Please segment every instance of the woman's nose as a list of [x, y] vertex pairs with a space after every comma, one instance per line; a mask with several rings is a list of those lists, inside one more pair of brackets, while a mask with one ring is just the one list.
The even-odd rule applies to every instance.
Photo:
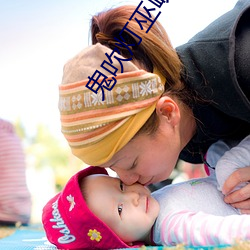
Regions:
[[119, 177], [122, 181], [123, 182], [127, 185], [131, 185], [137, 182], [138, 181], [140, 176], [139, 175], [134, 173], [130, 173], [126, 170], [124, 170], [116, 168], [112, 168], [118, 175]]

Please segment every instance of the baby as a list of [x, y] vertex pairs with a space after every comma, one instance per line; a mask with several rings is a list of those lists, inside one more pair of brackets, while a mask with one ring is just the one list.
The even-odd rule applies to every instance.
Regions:
[[[119, 178], [110, 177], [105, 169], [97, 167], [89, 167], [79, 172], [70, 179], [62, 191], [49, 201], [44, 208], [42, 221], [49, 241], [61, 249], [102, 249], [131, 248], [143, 245], [174, 245], [181, 243], [191, 246], [201, 246], [227, 244], [232, 244], [237, 239], [245, 240], [250, 239], [250, 215], [243, 215], [237, 210], [223, 201], [224, 196], [219, 189], [223, 188], [223, 181], [228, 176], [224, 176], [225, 170], [225, 164], [227, 164], [228, 174], [232, 173], [235, 169], [245, 165], [246, 160], [249, 164], [250, 152], [250, 135], [228, 152], [228, 145], [221, 141], [213, 145], [208, 151], [207, 160], [210, 166], [216, 163], [216, 180], [214, 171], [210, 167], [210, 177], [196, 179], [181, 183], [167, 186], [151, 194], [149, 190], [140, 184], [134, 184], [130, 186], [124, 185]], [[217, 152], [223, 152], [227, 151], [221, 158]], [[223, 177], [219, 171], [221, 164], [223, 168]]]

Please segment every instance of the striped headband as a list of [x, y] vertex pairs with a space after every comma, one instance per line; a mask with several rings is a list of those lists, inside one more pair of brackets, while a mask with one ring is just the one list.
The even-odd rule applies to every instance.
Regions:
[[[103, 45], [97, 44], [90, 47], [83, 51], [67, 63], [64, 68], [64, 73], [63, 82], [59, 87], [59, 107], [61, 118], [61, 129], [71, 148], [73, 154], [89, 165], [100, 165], [110, 160], [116, 152], [128, 143], [145, 123], [154, 111], [157, 101], [164, 91], [164, 81], [156, 74], [147, 72], [143, 70], [139, 70], [132, 62], [128, 61], [123, 62], [124, 71], [116, 76], [116, 83], [112, 90], [104, 89], [103, 94], [101, 90], [97, 93], [95, 93], [86, 87], [89, 80], [88, 76], [92, 74], [96, 68], [103, 73], [105, 70], [99, 66], [105, 57], [105, 53], [112, 51]], [[113, 79], [110, 73], [106, 81]], [[102, 93], [105, 97], [104, 101], [102, 98]], [[117, 57], [124, 58], [117, 54]], [[117, 66], [114, 61], [114, 66]]]

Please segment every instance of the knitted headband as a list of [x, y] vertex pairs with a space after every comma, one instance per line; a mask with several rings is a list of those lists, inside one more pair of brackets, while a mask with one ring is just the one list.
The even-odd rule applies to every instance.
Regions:
[[130, 246], [123, 242], [107, 225], [94, 215], [88, 207], [80, 188], [80, 181], [89, 175], [100, 174], [109, 175], [104, 168], [94, 167], [89, 167], [80, 171], [70, 178], [63, 190], [48, 202], [43, 209], [42, 220], [47, 237], [49, 241], [60, 249], [106, 249], [129, 248], [135, 248], [140, 246], [138, 245]]
[[[134, 64], [110, 49], [100, 44], [96, 44], [89, 47], [82, 51], [65, 65], [63, 79], [62, 83], [59, 87], [60, 98], [59, 99], [59, 107], [61, 118], [62, 131], [69, 144], [74, 155], [75, 155], [89, 165], [99, 165], [104, 163], [111, 159], [114, 154], [127, 144], [145, 123], [154, 111], [157, 101], [164, 91], [164, 86], [165, 80], [157, 74], [150, 73], [143, 70], [139, 70]], [[107, 62], [107, 55], [114, 55], [112, 67], [120, 69], [116, 72], [120, 72], [122, 59], [123, 73], [117, 73], [115, 79], [116, 82], [112, 89], [98, 87], [92, 90], [86, 87], [89, 81], [91, 74], [96, 70], [107, 75], [107, 67], [101, 62]], [[106, 79], [108, 83], [114, 81], [114, 77], [109, 73]]]

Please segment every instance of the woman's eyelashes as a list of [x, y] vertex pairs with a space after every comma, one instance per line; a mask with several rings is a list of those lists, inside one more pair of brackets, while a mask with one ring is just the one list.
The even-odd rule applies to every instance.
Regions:
[[123, 191], [124, 191], [124, 185], [122, 181], [120, 179], [120, 190]]

